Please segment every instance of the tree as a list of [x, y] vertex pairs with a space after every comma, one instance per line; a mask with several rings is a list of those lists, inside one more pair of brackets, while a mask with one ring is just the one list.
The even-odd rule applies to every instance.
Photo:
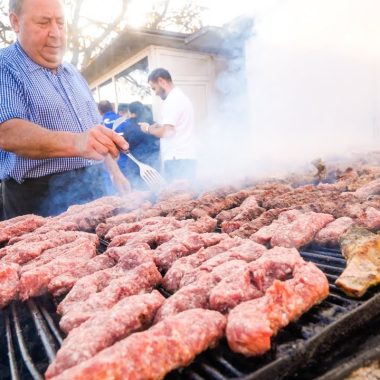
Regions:
[[152, 10], [148, 16], [147, 20], [146, 27], [154, 29], [169, 30], [173, 30], [186, 33], [196, 31], [202, 27], [201, 16], [202, 12], [207, 8], [202, 7], [191, 1], [184, 1], [182, 7], [172, 8], [170, 6], [170, 0], [165, 0], [155, 3]]
[[1, 46], [6, 46], [10, 44], [14, 41], [14, 37], [15, 38], [8, 20], [8, 4], [5, 4], [5, 1], [1, 1], [0, 4], [0, 42]]
[[[64, 0], [68, 17], [68, 49], [70, 61], [79, 68], [86, 67], [109, 43], [129, 26], [130, 18], [130, 8], [138, 1], [141, 5], [141, 0], [108, 0], [106, 4], [92, 0]], [[147, 5], [144, 27], [163, 30], [169, 30], [181, 32], [193, 32], [202, 26], [201, 15], [204, 8], [189, 0], [154, 0], [150, 1], [144, 0]], [[0, 45], [6, 46], [13, 42], [15, 38], [8, 21], [8, 0], [0, 0]], [[103, 11], [105, 6], [112, 11], [106, 18]], [[90, 12], [95, 9], [100, 9], [100, 12]]]

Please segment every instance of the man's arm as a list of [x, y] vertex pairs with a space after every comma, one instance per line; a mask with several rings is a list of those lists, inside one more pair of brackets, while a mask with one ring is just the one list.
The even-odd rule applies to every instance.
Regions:
[[107, 155], [104, 162], [107, 169], [110, 175], [112, 181], [117, 191], [122, 195], [127, 193], [132, 190], [128, 180], [124, 174], [123, 174], [118, 165], [116, 161], [109, 155]]
[[142, 123], [139, 123], [141, 130], [145, 133], [150, 134], [158, 138], [167, 137], [172, 136], [175, 132], [175, 127], [172, 125], [167, 124], [163, 125], [157, 124], [157, 123], [150, 125], [149, 124], [145, 122], [140, 122]]
[[54, 131], [49, 130], [38, 125], [21, 119], [10, 119], [0, 125], [0, 148], [6, 151], [12, 152], [18, 155], [32, 159], [38, 159], [64, 157], [82, 157], [97, 160], [102, 160], [108, 153], [117, 158], [119, 152], [118, 147], [124, 149], [128, 149], [129, 145], [123, 138], [113, 131], [103, 126], [98, 125], [88, 131], [81, 133]]

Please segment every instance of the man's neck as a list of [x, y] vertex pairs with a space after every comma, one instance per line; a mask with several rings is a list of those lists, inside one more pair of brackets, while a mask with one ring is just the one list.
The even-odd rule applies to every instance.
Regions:
[[166, 98], [169, 94], [175, 87], [174, 85], [173, 85], [169, 85], [166, 90]]

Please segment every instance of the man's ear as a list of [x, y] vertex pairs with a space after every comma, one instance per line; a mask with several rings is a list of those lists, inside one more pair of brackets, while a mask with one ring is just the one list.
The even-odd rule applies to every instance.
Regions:
[[18, 17], [15, 13], [11, 12], [9, 16], [10, 22], [13, 30], [17, 33], [19, 32], [19, 21]]
[[162, 87], [166, 88], [166, 82], [167, 84], [166, 80], [160, 77], [159, 77], [157, 81], [158, 84]]

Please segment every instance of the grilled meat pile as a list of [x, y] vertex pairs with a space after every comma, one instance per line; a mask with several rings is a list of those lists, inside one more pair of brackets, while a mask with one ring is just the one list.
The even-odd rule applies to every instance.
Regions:
[[[297, 250], [311, 242], [335, 247], [342, 236], [342, 252], [348, 260], [348, 267], [336, 284], [358, 297], [374, 282], [376, 261], [376, 235], [371, 232], [352, 234], [352, 227], [362, 227], [373, 231], [380, 227], [380, 198], [378, 194], [380, 171], [369, 168], [359, 171], [352, 169], [338, 173], [334, 184], [307, 185], [295, 188], [289, 183], [274, 181], [211, 190], [198, 194], [194, 191], [165, 191], [153, 202], [148, 193], [133, 193], [128, 198], [106, 197], [84, 205], [70, 207], [66, 212], [54, 218], [27, 216], [0, 223], [0, 235], [6, 244], [0, 251], [0, 308], [15, 299], [25, 300], [47, 292], [60, 297], [57, 311], [61, 316], [60, 327], [68, 335], [46, 374], [47, 378], [61, 379], [90, 378], [95, 374], [119, 374], [124, 378], [134, 379], [138, 372], [142, 378], [161, 379], [171, 370], [188, 364], [197, 354], [214, 345], [225, 335], [232, 350], [248, 356], [263, 354], [271, 348], [271, 338], [281, 329], [328, 296], [328, 283], [325, 275], [313, 264], [304, 261]], [[98, 254], [99, 238], [106, 240], [108, 247], [104, 253]], [[156, 289], [160, 286], [172, 295], [164, 299]]]

